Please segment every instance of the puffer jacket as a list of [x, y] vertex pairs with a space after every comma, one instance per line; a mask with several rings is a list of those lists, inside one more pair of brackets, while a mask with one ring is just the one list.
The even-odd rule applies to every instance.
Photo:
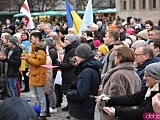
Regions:
[[[41, 66], [41, 65], [45, 65], [46, 63], [46, 57], [45, 48], [46, 46], [44, 45], [43, 47], [42, 43], [38, 45], [33, 45], [31, 46], [32, 50], [31, 55], [27, 57], [26, 61], [29, 63], [29, 68], [30, 72], [29, 79], [29, 85], [32, 86], [44, 86], [46, 82], [46, 68], [42, 67]], [[47, 43], [43, 43], [45, 44]]]

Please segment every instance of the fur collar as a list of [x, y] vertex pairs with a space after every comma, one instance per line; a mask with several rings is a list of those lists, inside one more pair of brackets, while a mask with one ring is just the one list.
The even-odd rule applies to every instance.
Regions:
[[146, 99], [146, 98], [150, 96], [152, 91], [159, 91], [159, 83], [156, 84], [156, 85], [151, 88], [149, 87], [145, 95], [145, 101]]

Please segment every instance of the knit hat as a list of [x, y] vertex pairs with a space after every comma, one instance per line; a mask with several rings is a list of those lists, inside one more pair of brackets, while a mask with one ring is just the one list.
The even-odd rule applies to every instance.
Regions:
[[88, 54], [88, 53], [92, 51], [90, 46], [89, 45], [85, 43], [81, 43], [76, 49], [75, 51], [75, 55], [81, 58], [86, 58]]
[[137, 35], [139, 37], [140, 37], [145, 40], [148, 38], [148, 31], [146, 30], [142, 30], [144, 31], [140, 31]]
[[132, 34], [130, 35], [134, 35], [134, 30], [132, 28], [128, 28], [126, 31], [126, 32]]
[[103, 44], [104, 45], [100, 45], [98, 48], [99, 51], [103, 53], [103, 55], [106, 55], [107, 54], [109, 50], [107, 46]]
[[7, 40], [10, 42], [15, 45], [17, 45], [18, 41], [18, 38], [14, 36], [15, 37], [11, 37]]
[[160, 67], [160, 62], [156, 62], [158, 63], [153, 63], [146, 66], [145, 69], [145, 70], [149, 75], [158, 80], [160, 80], [160, 69], [159, 65]]
[[66, 39], [71, 42], [73, 42], [77, 39], [75, 39], [75, 35], [73, 34], [68, 34], [65, 36], [65, 40]]
[[53, 44], [53, 38], [51, 37], [48, 38], [45, 39], [45, 40], [48, 46], [49, 45], [51, 47], [55, 46]]
[[96, 39], [98, 40], [94, 40], [94, 47], [97, 48], [101, 45], [101, 44], [100, 40]]

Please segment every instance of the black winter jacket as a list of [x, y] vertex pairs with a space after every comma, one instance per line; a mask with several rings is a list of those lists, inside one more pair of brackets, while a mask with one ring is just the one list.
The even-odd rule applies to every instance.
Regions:
[[109, 106], [139, 106], [139, 108], [137, 109], [130, 109], [132, 108], [124, 109], [116, 109], [115, 112], [115, 117], [121, 120], [143, 120], [143, 114], [147, 112], [153, 112], [152, 103], [152, 97], [158, 93], [160, 93], [160, 83], [159, 86], [159, 91], [152, 91], [150, 96], [145, 99], [146, 91], [147, 93], [148, 88], [145, 88], [143, 89], [139, 92], [134, 94], [121, 96], [115, 97], [111, 97], [111, 98], [106, 105]]
[[7, 76], [7, 77], [11, 77], [16, 78], [19, 76], [19, 69], [21, 65], [21, 58], [20, 58], [22, 53], [22, 49], [18, 46], [17, 45], [14, 49], [13, 47], [13, 52], [8, 60], [7, 56], [10, 50], [10, 48], [7, 48], [5, 52], [6, 56], [6, 59], [3, 61], [6, 62], [8, 63]]

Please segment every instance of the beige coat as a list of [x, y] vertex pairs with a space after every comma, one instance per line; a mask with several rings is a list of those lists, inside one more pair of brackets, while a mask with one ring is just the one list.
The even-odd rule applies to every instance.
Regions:
[[[135, 71], [134, 64], [130, 62], [124, 62], [122, 63], [121, 63], [114, 68], [113, 68], [110, 70], [108, 72], [102, 82], [103, 90], [102, 89], [102, 94], [108, 95], [110, 97], [118, 96], [123, 95], [132, 94], [137, 92], [140, 91], [141, 87], [141, 81], [139, 77]], [[100, 116], [101, 120], [115, 120], [115, 118], [114, 117], [110, 117], [104, 112], [100, 106], [99, 102], [98, 104], [98, 107], [100, 111]]]
[[[44, 87], [44, 90], [45, 94], [50, 94], [52, 82], [53, 70], [52, 69], [48, 69], [47, 67], [46, 76], [46, 83]], [[52, 65], [52, 61], [49, 55], [47, 55], [46, 61], [46, 65]]]

